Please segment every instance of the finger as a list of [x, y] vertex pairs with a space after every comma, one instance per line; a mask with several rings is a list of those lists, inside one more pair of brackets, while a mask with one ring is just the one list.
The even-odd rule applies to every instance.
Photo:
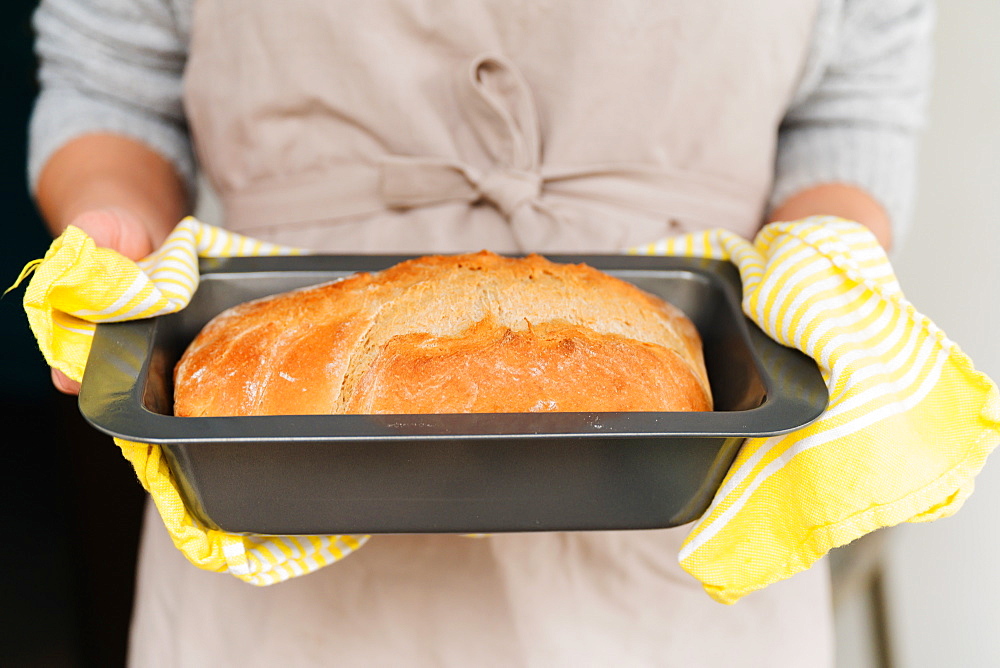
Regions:
[[55, 369], [51, 369], [51, 375], [53, 384], [57, 390], [66, 394], [73, 395], [78, 395], [80, 391], [80, 383], [72, 380], [63, 373]]
[[137, 218], [126, 211], [120, 209], [106, 208], [87, 212], [76, 217], [72, 224], [86, 232], [98, 246], [114, 249], [128, 258], [136, 260], [146, 256], [153, 250], [153, 244], [146, 229]]

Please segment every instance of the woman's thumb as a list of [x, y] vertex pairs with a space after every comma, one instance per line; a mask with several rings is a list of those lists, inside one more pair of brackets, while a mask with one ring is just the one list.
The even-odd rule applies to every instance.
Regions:
[[70, 223], [87, 233], [94, 241], [97, 246], [113, 249], [130, 259], [137, 260], [149, 254], [154, 250], [152, 241], [148, 232], [138, 217], [126, 210], [114, 208], [107, 208], [88, 211], [78, 216]]

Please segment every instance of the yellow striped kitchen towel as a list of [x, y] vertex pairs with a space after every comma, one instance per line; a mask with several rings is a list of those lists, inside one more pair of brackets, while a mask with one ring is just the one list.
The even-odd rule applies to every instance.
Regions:
[[180, 223], [157, 251], [134, 264], [113, 250], [97, 247], [85, 232], [71, 225], [53, 242], [43, 258], [28, 264], [17, 283], [32, 275], [23, 302], [30, 326], [49, 365], [78, 382], [82, 377], [96, 324], [151, 317], [177, 311], [186, 306], [199, 283], [197, 257], [214, 257], [298, 254], [297, 250], [258, 241], [209, 226], [189, 217]]
[[[199, 283], [198, 257], [289, 255], [302, 253], [295, 249], [261, 242], [187, 218], [179, 224], [156, 252], [136, 263], [109, 249], [98, 248], [82, 230], [71, 226], [53, 243], [43, 259], [27, 265], [18, 282], [32, 275], [23, 299], [28, 320], [47, 362], [75, 381], [82, 379], [96, 324], [157, 316], [185, 308]], [[267, 585], [315, 570], [347, 555], [368, 540], [366, 536], [249, 536], [233, 534], [207, 528], [188, 512], [159, 446], [114, 439], [132, 465], [142, 485], [148, 491], [176, 547], [195, 565], [206, 570], [229, 573], [252, 584]]]
[[[744, 311], [777, 341], [803, 350], [817, 360], [831, 389], [830, 408], [816, 423], [792, 435], [747, 441], [706, 515], [695, 524], [680, 556], [682, 565], [718, 600], [728, 602], [807, 568], [829, 550], [878, 528], [906, 521], [923, 521], [953, 513], [972, 490], [972, 480], [1000, 439], [1000, 401], [996, 388], [941, 331], [903, 299], [886, 256], [863, 226], [837, 219], [815, 218], [766, 226], [753, 243], [719, 230], [662, 241], [635, 252], [713, 257], [735, 262], [744, 280]], [[67, 230], [36, 268], [25, 295], [25, 309], [47, 360], [75, 380], [81, 378], [94, 322], [143, 317], [183, 308], [197, 283], [196, 255], [276, 254], [294, 251], [255, 242], [187, 219], [177, 228], [159, 252], [136, 265], [115, 253], [98, 249], [80, 230]], [[188, 513], [158, 446], [117, 441], [154, 501], [176, 545], [197, 567], [231, 574], [253, 584], [266, 585], [314, 571], [361, 547], [368, 536], [243, 536], [206, 529]]]
[[722, 230], [667, 240], [637, 250], [641, 253], [706, 257], [731, 260], [739, 267], [744, 286], [743, 311], [777, 342], [802, 350], [818, 362], [832, 396], [827, 411], [813, 424], [790, 435], [747, 440], [707, 512], [698, 520], [681, 549], [680, 564], [702, 583], [711, 597], [726, 603], [806, 569], [828, 552], [880, 527], [935, 519], [955, 513], [972, 491], [973, 480], [1000, 439], [1000, 399], [996, 384], [975, 368], [960, 348], [904, 298], [886, 256], [872, 234], [858, 223], [818, 216], [801, 222], [768, 224], [752, 243]]

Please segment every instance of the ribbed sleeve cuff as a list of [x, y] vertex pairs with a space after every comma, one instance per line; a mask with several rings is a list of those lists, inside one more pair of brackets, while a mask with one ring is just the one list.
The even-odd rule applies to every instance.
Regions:
[[916, 173], [916, 142], [913, 133], [857, 125], [849, 127], [811, 126], [783, 130], [780, 138], [775, 182], [770, 203], [772, 210], [796, 193], [821, 184], [838, 183], [855, 186], [867, 192], [886, 210], [892, 224], [894, 237], [900, 239], [904, 237], [910, 225]]
[[173, 165], [185, 184], [189, 195], [193, 197], [196, 192], [195, 162], [186, 131], [170, 121], [157, 116], [81, 96], [77, 92], [48, 89], [41, 94], [36, 103], [29, 130], [28, 178], [32, 192], [36, 191], [40, 172], [53, 153], [72, 139], [87, 134], [103, 132], [123, 135], [143, 143], [161, 155]]

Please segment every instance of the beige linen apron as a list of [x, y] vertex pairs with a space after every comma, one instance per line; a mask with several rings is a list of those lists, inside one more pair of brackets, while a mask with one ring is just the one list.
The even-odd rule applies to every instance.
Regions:
[[[771, 181], [777, 127], [797, 82], [813, 23], [815, 3], [791, 0], [764, 2], [684, 0], [367, 0], [295, 1], [197, 0], [185, 98], [200, 159], [223, 204], [227, 226], [259, 238], [341, 252], [562, 251], [614, 252], [670, 234], [719, 226], [750, 236], [759, 225]], [[356, 554], [317, 573], [264, 589], [190, 567], [170, 544], [157, 518], [147, 518], [130, 657], [135, 666], [322, 665], [405, 666], [828, 666], [832, 652], [826, 572], [819, 567], [727, 607], [713, 602], [675, 562], [685, 530], [497, 535], [480, 539], [444, 535], [376, 536]]]

